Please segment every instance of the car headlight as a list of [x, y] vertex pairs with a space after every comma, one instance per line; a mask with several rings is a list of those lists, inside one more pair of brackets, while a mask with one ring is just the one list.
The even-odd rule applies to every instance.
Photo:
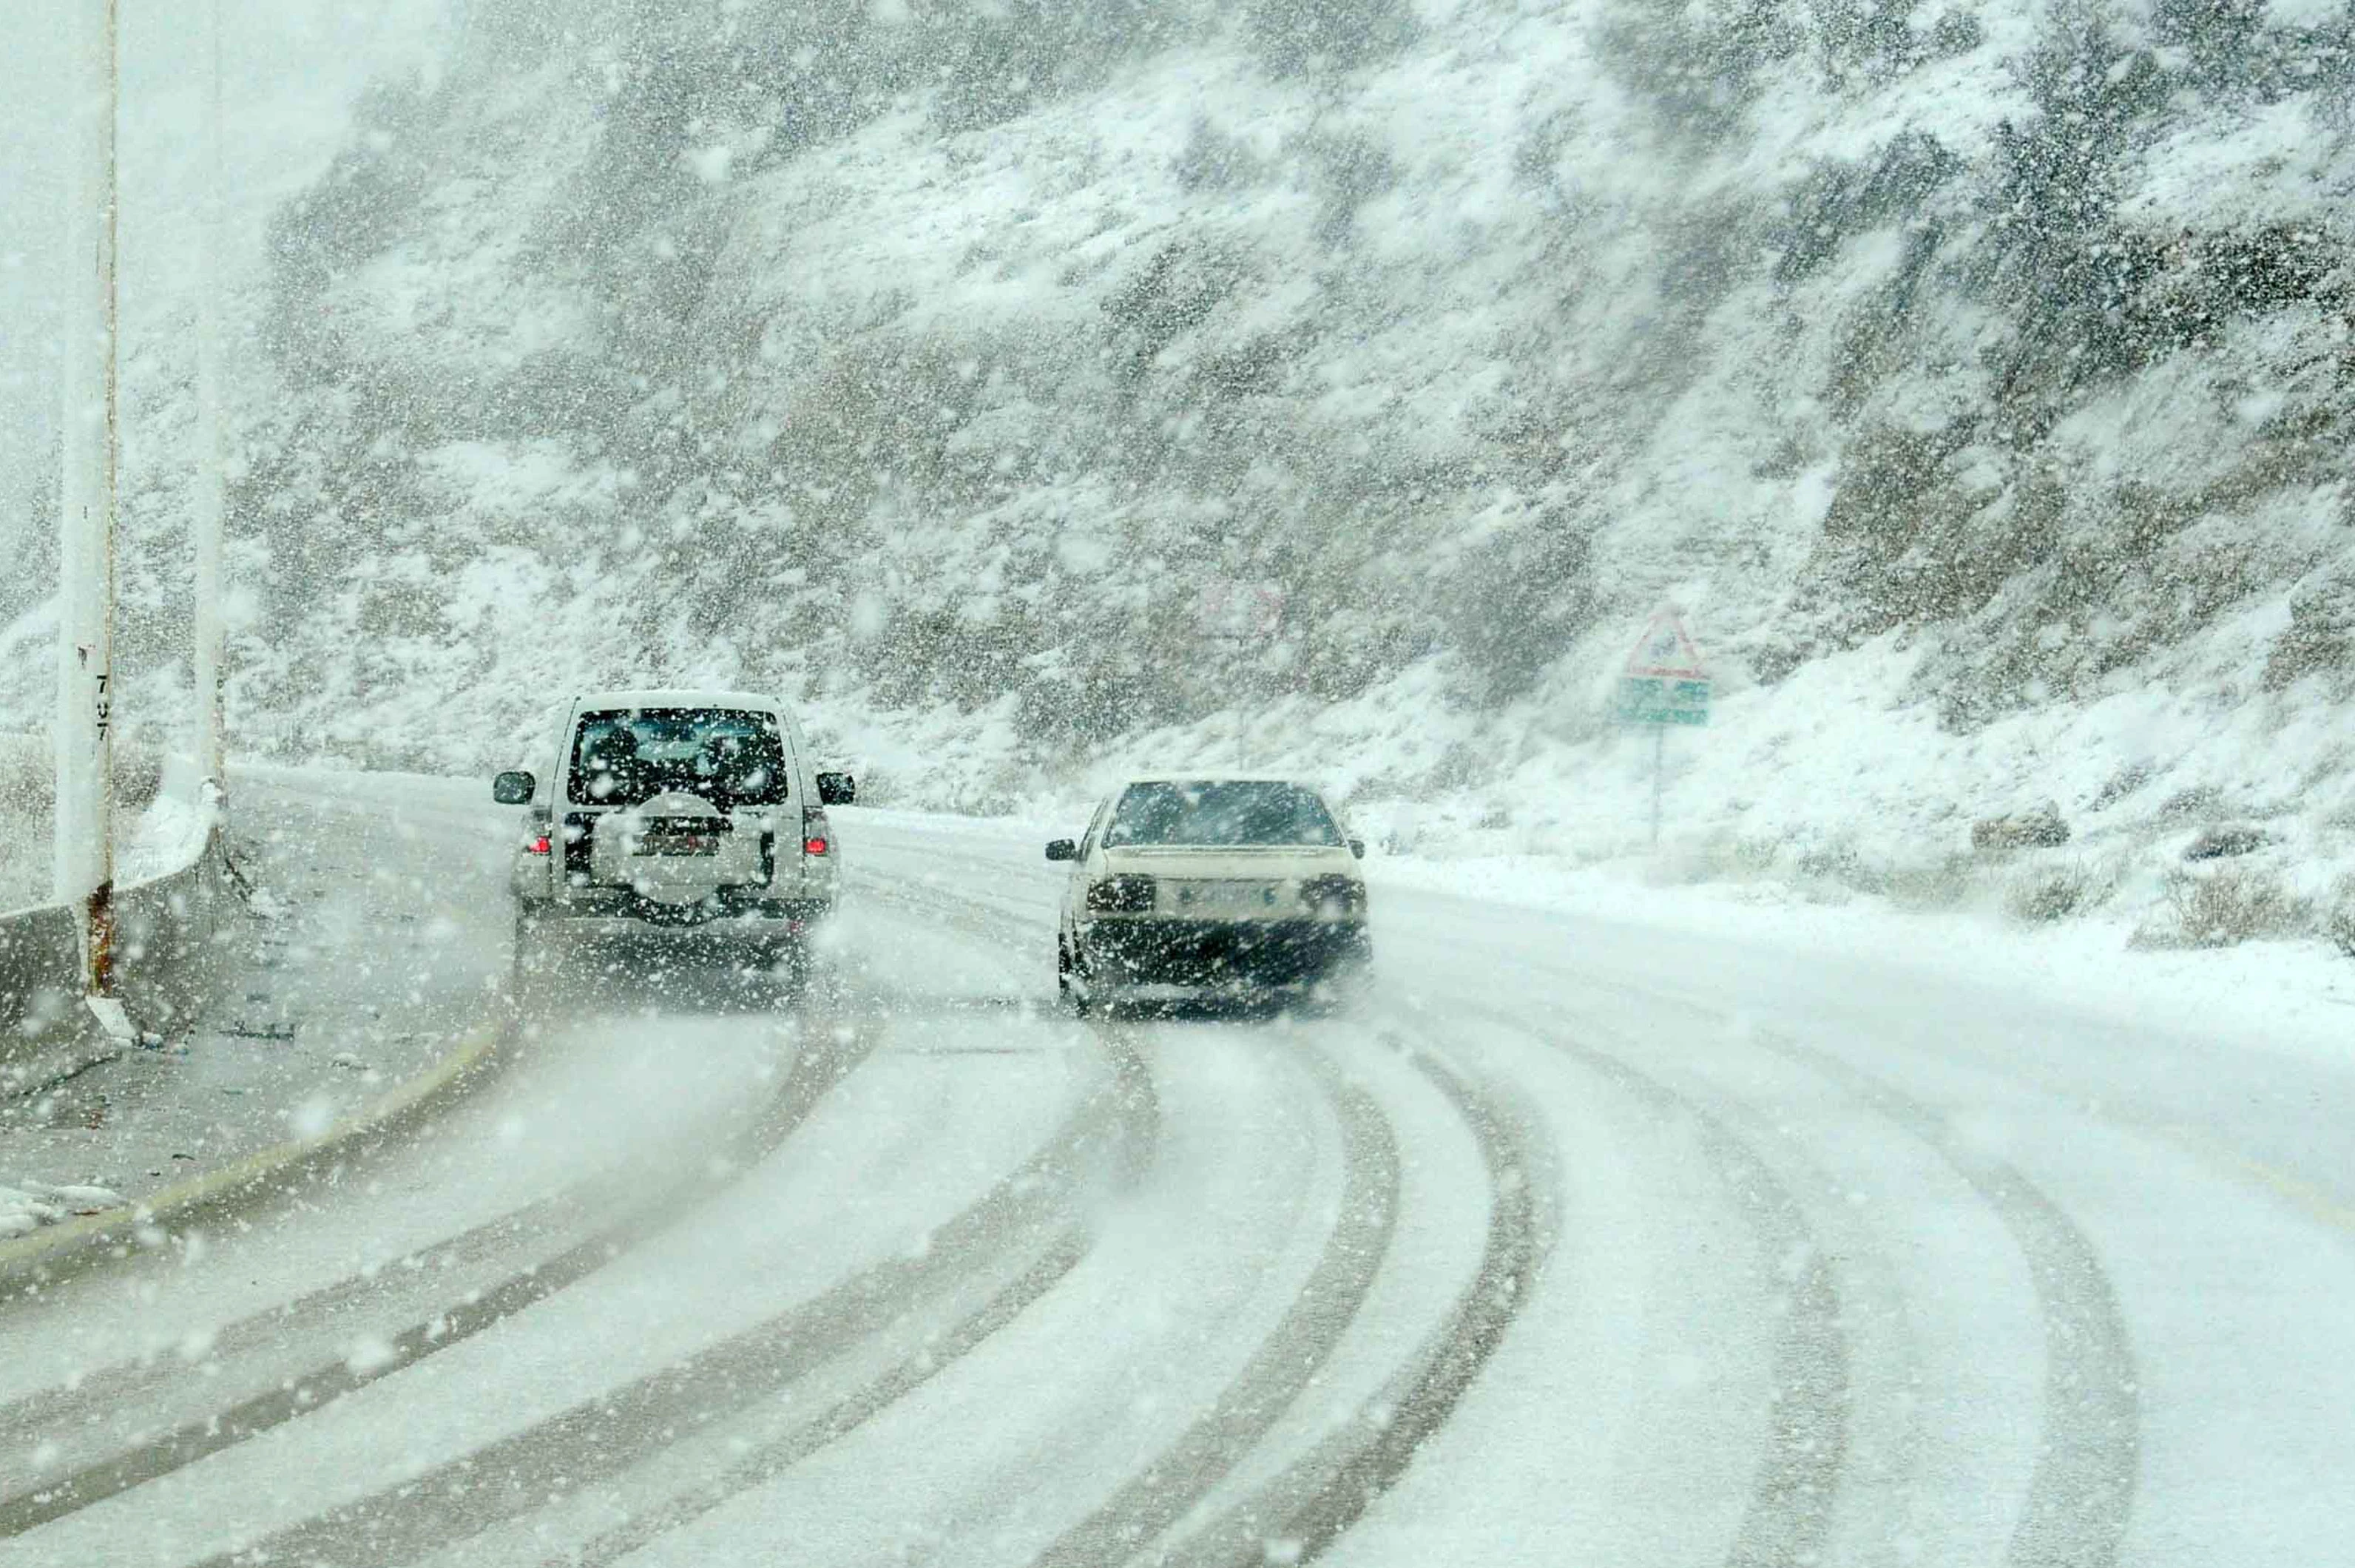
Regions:
[[1308, 880], [1301, 885], [1300, 895], [1303, 904], [1312, 911], [1327, 915], [1348, 916], [1362, 915], [1367, 906], [1366, 887], [1361, 880], [1346, 875], [1333, 874]]
[[1135, 913], [1150, 912], [1155, 906], [1156, 891], [1154, 879], [1144, 875], [1123, 873], [1094, 883], [1087, 891], [1085, 901], [1090, 913]]

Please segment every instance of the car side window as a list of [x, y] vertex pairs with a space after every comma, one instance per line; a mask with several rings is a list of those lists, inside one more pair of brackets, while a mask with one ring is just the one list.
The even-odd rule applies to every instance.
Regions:
[[1083, 862], [1091, 857], [1102, 830], [1110, 805], [1109, 801], [1101, 804], [1091, 821], [1079, 849], [1079, 859]]

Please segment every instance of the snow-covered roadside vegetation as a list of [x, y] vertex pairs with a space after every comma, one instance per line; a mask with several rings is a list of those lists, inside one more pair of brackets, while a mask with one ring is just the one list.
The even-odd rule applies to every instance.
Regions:
[[[648, 677], [773, 687], [803, 698], [880, 798], [992, 811], [1071, 792], [1133, 761], [1231, 761], [1319, 772], [1431, 853], [1624, 858], [1643, 845], [1651, 748], [1608, 721], [1610, 677], [1657, 603], [1683, 603], [1718, 677], [1713, 728], [1674, 741], [1665, 803], [1674, 875], [1774, 878], [2044, 918], [2126, 910], [2158, 941], [2322, 931], [2355, 864], [2355, 553], [2349, 492], [2352, 23], [2311, 2], [1657, 5], [1657, 0], [808, 6], [476, 4], [448, 68], [375, 91], [335, 168], [274, 218], [245, 384], [240, 521], [249, 603], [235, 698], [246, 744], [448, 772], [510, 762], [562, 687]], [[1199, 585], [1222, 576], [1281, 585], [1284, 630], [1264, 647], [1205, 643], [1194, 624]], [[2068, 842], [1974, 851], [1972, 825], [2052, 805]], [[160, 408], [186, 372], [160, 344], [139, 373]], [[20, 640], [5, 678], [37, 690]]]

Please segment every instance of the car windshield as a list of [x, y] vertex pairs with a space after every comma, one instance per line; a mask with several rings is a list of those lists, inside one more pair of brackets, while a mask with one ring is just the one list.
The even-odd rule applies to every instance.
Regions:
[[634, 806], [666, 792], [686, 792], [724, 808], [738, 805], [773, 805], [787, 798], [787, 775], [777, 721], [769, 714], [718, 708], [657, 708], [584, 713], [575, 731], [570, 762], [570, 797], [578, 804]]
[[1191, 846], [1201, 847], [1339, 846], [1343, 837], [1328, 812], [1314, 792], [1285, 783], [1268, 781], [1168, 781], [1133, 784], [1124, 793], [1106, 834], [1105, 846]]

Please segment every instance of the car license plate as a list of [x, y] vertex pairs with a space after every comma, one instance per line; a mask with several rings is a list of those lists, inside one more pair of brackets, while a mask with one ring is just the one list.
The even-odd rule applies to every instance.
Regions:
[[719, 837], [714, 834], [673, 831], [656, 833], [651, 832], [636, 836], [632, 842], [632, 853], [638, 856], [692, 856], [715, 854], [719, 847]]
[[1261, 912], [1272, 907], [1276, 902], [1273, 888], [1266, 884], [1238, 882], [1206, 882], [1188, 884], [1179, 889], [1178, 901], [1181, 910], [1191, 910], [1205, 913], [1225, 914]]

